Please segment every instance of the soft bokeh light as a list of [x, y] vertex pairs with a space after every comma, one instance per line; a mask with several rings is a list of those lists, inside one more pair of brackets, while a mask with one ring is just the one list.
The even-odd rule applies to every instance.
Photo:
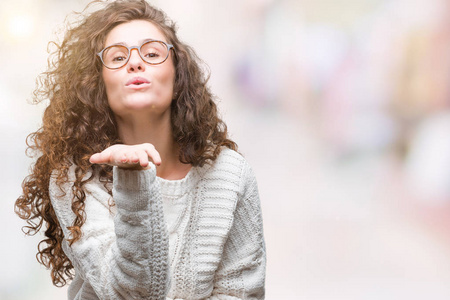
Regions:
[[31, 37], [34, 32], [35, 24], [32, 16], [24, 14], [14, 14], [7, 19], [7, 29], [8, 33], [12, 38], [17, 39], [25, 39]]

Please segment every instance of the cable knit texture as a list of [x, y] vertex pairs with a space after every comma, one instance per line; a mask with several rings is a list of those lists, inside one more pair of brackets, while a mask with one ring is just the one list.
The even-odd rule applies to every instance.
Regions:
[[[116, 205], [110, 206], [113, 201], [101, 183], [95, 179], [86, 184], [86, 221], [82, 228], [83, 236], [71, 246], [64, 240], [63, 249], [74, 265], [76, 275], [68, 290], [69, 299], [230, 299], [264, 299], [265, 263], [265, 247], [263, 235], [262, 218], [256, 180], [248, 163], [238, 153], [225, 148], [213, 164], [191, 168], [186, 177], [180, 180], [167, 180], [157, 177], [154, 165], [150, 170], [135, 171], [113, 168], [113, 198]], [[72, 190], [74, 166], [61, 192], [53, 179], [50, 184], [50, 193], [53, 205], [66, 237], [71, 237], [67, 227], [72, 225], [75, 216], [71, 210]]]

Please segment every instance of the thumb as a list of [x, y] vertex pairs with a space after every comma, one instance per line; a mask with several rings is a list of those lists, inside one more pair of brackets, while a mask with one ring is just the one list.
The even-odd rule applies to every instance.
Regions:
[[102, 163], [102, 158], [100, 153], [96, 153], [94, 154], [90, 157], [89, 161], [94, 164]]

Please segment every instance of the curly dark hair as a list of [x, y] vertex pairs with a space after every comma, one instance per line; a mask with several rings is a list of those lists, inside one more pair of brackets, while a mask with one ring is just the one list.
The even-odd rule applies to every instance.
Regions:
[[[150, 5], [144, 0], [119, 0], [108, 4], [98, 1], [91, 2], [87, 8], [94, 4], [102, 4], [101, 8], [91, 13], [86, 10], [77, 14], [82, 20], [69, 24], [62, 43], [50, 42], [57, 48], [51, 53], [48, 63], [48, 69], [38, 77], [33, 99], [37, 103], [49, 99], [49, 104], [44, 113], [42, 127], [28, 136], [27, 140], [28, 150], [33, 150], [37, 157], [29, 175], [24, 180], [22, 185], [23, 193], [15, 202], [15, 212], [29, 224], [24, 227], [25, 234], [34, 235], [45, 226], [45, 237], [38, 245], [37, 260], [51, 270], [52, 283], [57, 286], [63, 286], [74, 276], [72, 263], [63, 251], [62, 246], [64, 235], [50, 201], [49, 192], [50, 178], [54, 170], [58, 170], [56, 182], [60, 187], [68, 180], [68, 170], [71, 165], [76, 165], [73, 188], [72, 210], [76, 217], [70, 228], [72, 238], [68, 240], [71, 245], [81, 237], [81, 228], [85, 221], [85, 199], [84, 184], [96, 176], [105, 184], [112, 181], [112, 167], [103, 165], [92, 165], [89, 161], [90, 156], [120, 142], [114, 116], [108, 104], [104, 83], [102, 77], [102, 65], [96, 54], [103, 48], [107, 34], [117, 25], [134, 20], [148, 20], [158, 27], [175, 49], [173, 62], [175, 67], [175, 78], [174, 91], [176, 96], [171, 105], [171, 117], [173, 137], [180, 149], [179, 158], [181, 162], [200, 167], [215, 160], [224, 146], [237, 151], [237, 145], [227, 137], [227, 127], [218, 115], [217, 107], [207, 83], [210, 74], [201, 68], [203, 64], [191, 47], [180, 41], [176, 34], [176, 26], [163, 12]], [[92, 176], [86, 176], [90, 171]]]

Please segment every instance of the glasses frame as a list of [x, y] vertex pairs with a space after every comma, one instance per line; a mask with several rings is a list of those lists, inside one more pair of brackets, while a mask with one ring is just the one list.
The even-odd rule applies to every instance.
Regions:
[[[134, 48], [135, 49], [137, 50], [140, 57], [144, 62], [150, 65], [158, 65], [164, 63], [170, 55], [170, 51], [171, 49], [175, 50], [174, 46], [163, 41], [150, 39], [145, 41], [139, 46], [129, 46], [131, 47], [126, 46], [121, 43], [113, 44], [106, 47], [104, 49], [97, 53], [97, 56], [99, 56], [102, 63], [106, 68], [111, 69], [119, 69], [127, 65], [131, 56], [131, 52]], [[167, 55], [164, 59], [164, 60], [158, 63], [153, 63], [146, 61], [143, 57], [141, 53], [141, 47], [148, 43], [152, 43], [150, 42], [158, 42], [166, 46], [167, 50], [168, 50]], [[128, 49], [128, 55], [127, 59], [122, 66], [114, 68], [108, 67], [105, 63], [103, 59], [103, 52], [115, 46], [120, 46]]]

